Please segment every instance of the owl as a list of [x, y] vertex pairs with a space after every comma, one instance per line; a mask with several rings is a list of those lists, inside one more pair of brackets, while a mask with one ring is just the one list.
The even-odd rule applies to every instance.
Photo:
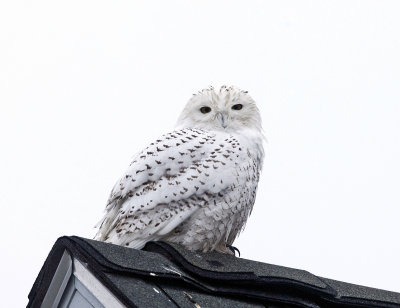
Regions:
[[214, 87], [210, 86], [193, 95], [184, 108], [178, 119], [176, 130], [162, 136], [134, 157], [129, 167], [113, 188], [106, 207], [106, 213], [98, 225], [97, 240], [139, 249], [149, 241], [161, 240], [180, 244], [190, 250], [207, 252], [214, 250], [223, 253], [233, 253], [229, 247], [243, 228], [251, 212], [255, 201], [258, 183], [264, 157], [263, 136], [260, 113], [254, 101], [247, 92], [233, 86]]

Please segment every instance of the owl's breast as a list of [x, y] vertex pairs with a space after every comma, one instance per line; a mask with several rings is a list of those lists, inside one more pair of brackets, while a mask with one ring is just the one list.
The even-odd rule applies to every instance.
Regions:
[[189, 219], [177, 229], [177, 233], [171, 235], [167, 240], [179, 243], [191, 249], [206, 251], [216, 249], [225, 253], [226, 244], [232, 244], [234, 240], [243, 228], [252, 210], [255, 201], [261, 165], [260, 160], [255, 156], [244, 151], [244, 155], [239, 155], [234, 168], [232, 168], [231, 183], [229, 186], [218, 192], [214, 193], [209, 192], [203, 195], [204, 202], [198, 212]]

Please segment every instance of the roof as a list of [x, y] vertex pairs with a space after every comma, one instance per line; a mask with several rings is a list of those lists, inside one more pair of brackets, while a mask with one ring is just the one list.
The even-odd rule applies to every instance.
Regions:
[[400, 294], [396, 293], [342, 282], [316, 276], [306, 271], [258, 262], [214, 252], [202, 253], [189, 251], [178, 245], [164, 242], [148, 242], [142, 251], [74, 236], [58, 238], [45, 262], [30, 292], [28, 307], [39, 307], [45, 296], [62, 257], [65, 251], [84, 264], [97, 279], [126, 307], [148, 307], [150, 302], [152, 307], [266, 307], [400, 307]]

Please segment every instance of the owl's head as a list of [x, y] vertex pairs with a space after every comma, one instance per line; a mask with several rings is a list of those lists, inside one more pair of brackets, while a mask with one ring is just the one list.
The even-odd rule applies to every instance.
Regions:
[[261, 119], [259, 111], [254, 101], [247, 92], [240, 89], [234, 86], [226, 86], [224, 85], [215, 89], [213, 86], [201, 90], [190, 99], [178, 119], [177, 126], [184, 128], [196, 128], [208, 130], [217, 130], [229, 132], [234, 132], [246, 129], [251, 129], [261, 133]]

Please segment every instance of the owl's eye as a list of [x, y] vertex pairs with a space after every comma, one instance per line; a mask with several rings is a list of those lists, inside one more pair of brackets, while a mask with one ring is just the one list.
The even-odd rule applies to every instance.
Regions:
[[232, 106], [232, 109], [235, 110], [240, 110], [244, 107], [243, 106], [242, 104], [236, 104]]
[[211, 110], [211, 108], [207, 106], [204, 106], [200, 108], [201, 113], [205, 114], [210, 112]]

